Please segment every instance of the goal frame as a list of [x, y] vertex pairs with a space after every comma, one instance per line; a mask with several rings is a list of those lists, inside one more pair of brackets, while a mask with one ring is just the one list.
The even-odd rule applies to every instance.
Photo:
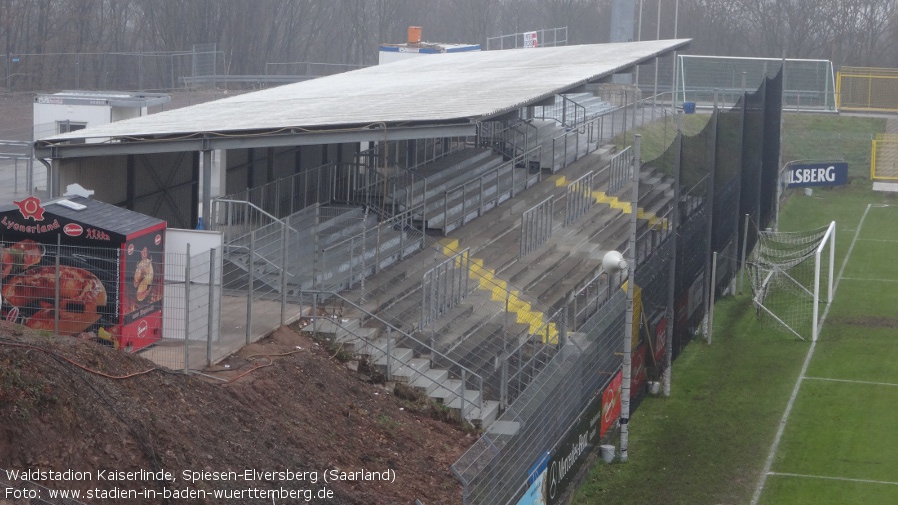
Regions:
[[828, 262], [829, 272], [827, 286], [827, 309], [831, 303], [833, 296], [834, 277], [835, 249], [836, 224], [834, 220], [830, 224], [815, 253], [814, 300], [812, 322], [813, 322], [812, 337], [813, 342], [817, 341], [820, 329], [819, 314], [819, 299], [821, 276], [820, 268], [823, 251], [825, 247], [829, 246], [829, 255]]
[[[796, 327], [786, 321], [765, 304], [771, 280], [776, 275], [782, 275], [804, 291], [805, 295], [811, 298], [813, 305], [811, 317], [811, 340], [816, 343], [821, 328], [820, 317], [821, 269], [825, 260], [828, 268], [828, 274], [825, 288], [826, 300], [824, 312], [832, 302], [834, 287], [835, 246], [836, 222], [832, 221], [820, 237], [819, 242], [813, 250], [814, 272], [813, 286], [805, 286], [791, 275], [788, 270], [774, 264], [761, 282], [759, 287], [761, 294], [755, 293], [753, 297], [754, 304], [759, 312], [763, 311], [800, 339], [805, 340], [807, 333], [803, 336]], [[829, 250], [828, 257], [824, 258], [827, 246]], [[811, 260], [809, 255], [806, 260]]]

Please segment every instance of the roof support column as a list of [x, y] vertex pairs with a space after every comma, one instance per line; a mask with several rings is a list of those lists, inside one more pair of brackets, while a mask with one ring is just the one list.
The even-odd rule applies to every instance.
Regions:
[[211, 219], [211, 203], [212, 193], [211, 189], [212, 177], [212, 149], [207, 149], [202, 151], [202, 218], [204, 222], [204, 228], [208, 229]]

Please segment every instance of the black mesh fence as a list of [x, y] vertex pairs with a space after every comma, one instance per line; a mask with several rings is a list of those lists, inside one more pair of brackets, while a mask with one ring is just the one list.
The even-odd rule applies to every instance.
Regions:
[[764, 135], [762, 157], [760, 212], [760, 224], [762, 229], [768, 227], [775, 217], [776, 187], [779, 169], [780, 149], [782, 86], [782, 72], [771, 79], [767, 79], [764, 107]]
[[[744, 105], [742, 164], [739, 213], [742, 218], [747, 214], [755, 222], [761, 222], [759, 213], [762, 182], [761, 177], [762, 161], [765, 139], [764, 131], [765, 99], [766, 82], [763, 82], [756, 92], [745, 95]], [[749, 226], [748, 235], [745, 235], [745, 220], [740, 218], [739, 245], [740, 250], [751, 250], [757, 242], [756, 230]], [[748, 242], [743, 245], [744, 240]]]
[[[677, 235], [673, 351], [675, 357], [697, 332], [705, 315], [711, 275], [712, 255], [717, 252], [716, 281], [713, 290], [716, 298], [723, 294], [736, 276], [743, 250], [751, 251], [758, 239], [750, 228], [746, 243], [744, 215], [766, 227], [774, 219], [776, 184], [779, 160], [780, 112], [782, 93], [782, 78], [779, 74], [772, 79], [766, 79], [756, 92], [745, 94], [733, 107], [726, 110], [715, 110], [704, 129], [696, 135], [681, 138], [680, 150], [678, 215]], [[664, 159], [673, 159], [667, 152]]]
[[715, 292], [721, 292], [730, 282], [736, 274], [739, 219], [739, 203], [742, 161], [742, 134], [743, 114], [742, 105], [744, 98], [741, 98], [733, 108], [721, 111], [717, 116], [717, 128], [714, 171], [714, 196], [711, 249], [720, 253], [716, 275]]
[[[720, 296], [736, 276], [742, 249], [742, 228], [746, 214], [764, 227], [773, 219], [779, 149], [781, 77], [766, 80], [756, 92], [744, 95], [731, 109], [714, 111], [703, 130], [690, 137], [678, 132], [672, 145], [639, 167], [638, 208], [632, 209], [626, 195], [613, 201], [629, 224], [636, 213], [636, 234], [628, 227], [627, 260], [635, 262], [632, 334], [625, 333], [627, 301], [619, 274], [573, 291], [565, 308], [571, 315], [556, 323], [565, 337], [535, 372], [492, 428], [452, 467], [464, 484], [464, 504], [518, 503], [522, 495], [537, 496], [542, 492], [547, 503], [560, 503], [559, 492], [573, 486], [585, 452], [614, 436], [613, 400], [617, 373], [623, 367], [621, 335], [631, 341], [631, 413], [651, 389], [660, 388], [669, 357], [675, 359], [701, 327], [708, 307], [709, 291]], [[711, 268], [714, 252], [718, 255], [716, 286], [711, 287]], [[620, 247], [620, 243], [602, 245], [602, 251]], [[749, 252], [758, 237], [748, 237]], [[598, 423], [610, 414], [612, 424]]]
[[709, 236], [709, 207], [707, 198], [712, 180], [712, 162], [714, 131], [716, 123], [715, 114], [704, 129], [697, 135], [681, 137], [680, 174], [679, 178], [680, 192], [678, 207], [676, 250], [675, 315], [673, 332], [673, 352], [676, 357], [694, 333], [703, 314], [701, 298]]

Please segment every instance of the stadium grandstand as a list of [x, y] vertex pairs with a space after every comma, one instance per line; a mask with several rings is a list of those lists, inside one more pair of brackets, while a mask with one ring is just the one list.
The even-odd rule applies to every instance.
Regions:
[[[48, 167], [51, 197], [73, 182], [95, 191], [94, 198], [166, 220], [171, 227], [194, 228], [198, 222], [222, 235], [223, 299], [241, 293], [281, 302], [281, 324], [305, 316], [313, 330], [366, 361], [370, 370], [436, 399], [455, 415], [483, 428], [483, 435], [452, 468], [464, 487], [464, 503], [517, 503], [538, 486], [553, 504], [586, 458], [578, 438], [586, 435], [590, 448], [616, 430], [600, 418], [625, 423], [630, 413], [606, 412], [605, 393], [620, 388], [627, 294], [623, 274], [608, 275], [602, 268], [603, 253], [616, 249], [635, 265], [633, 336], [633, 388], [640, 394], [669, 367], [670, 360], [703, 316], [708, 292], [720, 293], [735, 274], [735, 260], [725, 263], [713, 287], [708, 274], [711, 251], [740, 251], [740, 217], [748, 213], [763, 228], [773, 207], [763, 188], [773, 189], [778, 149], [781, 80], [768, 79], [724, 114], [713, 113], [703, 133], [689, 139], [677, 132], [661, 157], [643, 163], [637, 144], [618, 150], [609, 140], [655, 120], [671, 119], [673, 102], [645, 96], [634, 86], [612, 84], [612, 77], [687, 47], [688, 39], [432, 55], [362, 69], [37, 140], [34, 153]], [[685, 239], [673, 234], [680, 219]]]

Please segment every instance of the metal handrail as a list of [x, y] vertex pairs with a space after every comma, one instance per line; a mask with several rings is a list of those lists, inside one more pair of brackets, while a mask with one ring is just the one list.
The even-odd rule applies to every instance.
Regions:
[[[499, 197], [499, 173], [511, 167], [512, 173], [512, 177], [514, 180], [514, 171], [516, 164], [520, 161], [526, 161], [529, 157], [535, 153], [538, 158], [542, 146], [536, 146], [528, 152], [521, 154], [502, 164], [482, 174], [475, 179], [461, 183], [445, 191], [443, 195], [444, 223], [444, 231], [449, 223], [449, 218], [447, 210], [449, 199], [457, 196], [460, 190], [463, 198], [467, 191], [467, 187], [472, 184], [477, 184], [482, 188], [486, 179], [496, 178], [496, 201]], [[484, 205], [483, 194], [481, 191], [481, 199], [478, 205], [481, 209]], [[514, 191], [515, 184], [513, 180], [511, 190]], [[526, 175], [523, 179], [525, 184], [528, 178]], [[460, 219], [465, 219], [463, 214]]]
[[[333, 291], [323, 291], [305, 290], [300, 294], [307, 295], [323, 295], [336, 298], [354, 308], [358, 310], [369, 318], [377, 321], [396, 333], [427, 350], [431, 353], [431, 361], [434, 362], [433, 357], [438, 356], [442, 362], [451, 364], [450, 368], [457, 369], [466, 377], [474, 377], [479, 381], [480, 404], [479, 408], [483, 409], [483, 385], [484, 381], [481, 375], [471, 370], [430, 345], [423, 342], [373, 313], [338, 293]], [[463, 384], [461, 397], [462, 407], [462, 411], [464, 414], [464, 406], [467, 401], [464, 394], [466, 384]], [[356, 334], [349, 330], [345, 330], [369, 344], [371, 342], [366, 338]]]
[[[272, 222], [268, 224], [279, 223], [283, 226], [286, 225], [285, 221], [274, 216], [263, 209], [252, 203], [247, 201], [229, 199], [227, 198], [215, 198], [212, 202], [230, 203], [243, 205], [257, 211], [262, 215], [269, 218]], [[288, 229], [298, 233], [298, 230], [288, 226]], [[213, 222], [210, 220], [207, 226], [214, 226]]]

